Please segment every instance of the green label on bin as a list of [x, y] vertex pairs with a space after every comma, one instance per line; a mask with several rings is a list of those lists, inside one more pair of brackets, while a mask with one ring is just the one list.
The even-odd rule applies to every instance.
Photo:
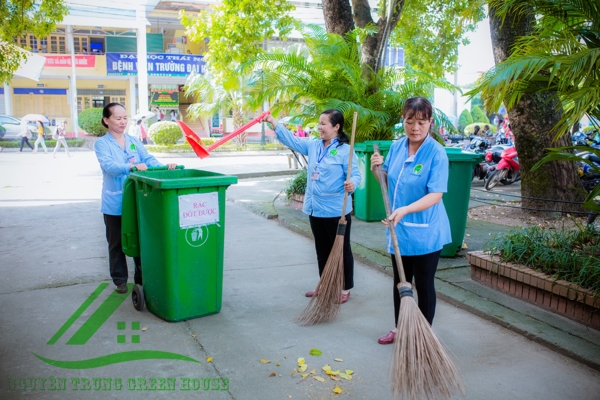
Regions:
[[413, 171], [415, 174], [419, 174], [421, 171], [423, 166], [421, 165], [423, 164], [419, 164], [414, 167]]

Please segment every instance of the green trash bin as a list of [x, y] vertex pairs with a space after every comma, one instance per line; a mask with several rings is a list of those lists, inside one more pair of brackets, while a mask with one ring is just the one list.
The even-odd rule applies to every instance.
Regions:
[[369, 222], [376, 221], [380, 221], [386, 218], [386, 214], [379, 183], [373, 174], [370, 169], [370, 159], [374, 152], [373, 145], [378, 144], [380, 152], [385, 158], [393, 142], [391, 141], [366, 141], [364, 142], [355, 144], [355, 150], [358, 160], [358, 165], [362, 178], [361, 183], [354, 193], [354, 214], [357, 219]]
[[[203, 316], [220, 312], [222, 302], [222, 291], [226, 190], [229, 185], [237, 183], [237, 177], [193, 169], [167, 170], [161, 167], [147, 171], [131, 173], [126, 183], [124, 192], [122, 225], [123, 249], [126, 255], [141, 255], [143, 288], [137, 285], [132, 295], [136, 307], [139, 311], [145, 305], [154, 314], [167, 321], [174, 322]], [[141, 296], [142, 306], [136, 305], [136, 296]]]
[[461, 151], [463, 149], [456, 147], [445, 147], [446, 153], [449, 159], [449, 168], [448, 191], [443, 195], [442, 199], [449, 219], [452, 238], [452, 242], [444, 246], [441, 253], [441, 257], [454, 257], [457, 252], [461, 250], [465, 234], [473, 170], [476, 164], [483, 160], [483, 155], [479, 154]]

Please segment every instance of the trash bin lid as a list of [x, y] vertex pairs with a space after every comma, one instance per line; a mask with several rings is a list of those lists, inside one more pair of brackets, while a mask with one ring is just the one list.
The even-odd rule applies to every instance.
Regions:
[[372, 141], [367, 141], [359, 143], [356, 143], [354, 149], [359, 152], [366, 152], [373, 153], [374, 151], [373, 145], [378, 144], [380, 151], [388, 151], [390, 148], [393, 142], [392, 140], [370, 140]]
[[143, 182], [153, 187], [160, 189], [170, 189], [191, 188], [217, 186], [228, 186], [233, 184], [237, 184], [238, 180], [237, 176], [230, 176], [207, 171], [192, 169], [177, 169], [173, 170], [166, 170], [135, 172], [130, 174], [130, 178], [136, 181]]
[[460, 147], [444, 147], [445, 150], [448, 157], [449, 161], [454, 162], [470, 162], [475, 163], [480, 161], [484, 158], [483, 154], [468, 152], [463, 151]]

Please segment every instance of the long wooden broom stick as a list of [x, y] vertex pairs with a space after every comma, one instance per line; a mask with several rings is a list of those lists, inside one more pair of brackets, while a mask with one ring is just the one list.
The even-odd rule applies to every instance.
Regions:
[[[307, 306], [304, 310], [295, 320], [301, 325], [306, 326], [327, 322], [335, 318], [339, 312], [341, 305], [341, 295], [344, 284], [344, 261], [343, 252], [345, 231], [347, 226], [345, 216], [348, 197], [348, 192], [345, 191], [341, 217], [339, 222], [335, 240], [322, 274], [315, 290], [315, 293]], [[351, 176], [353, 155], [353, 151], [357, 118], [357, 112], [354, 112], [347, 175], [347, 180]]]
[[[396, 338], [394, 345], [391, 369], [392, 391], [395, 398], [415, 400], [428, 400], [451, 399], [456, 392], [464, 394], [464, 388], [460, 372], [448, 355], [443, 345], [437, 338], [430, 325], [418, 308], [414, 300], [410, 282], [406, 281], [394, 223], [393, 221], [388, 221], [400, 282], [398, 286], [401, 299]], [[378, 165], [377, 170], [387, 216], [389, 217], [392, 212], [387, 191], [387, 183], [384, 177], [382, 168]], [[378, 146], [374, 144], [374, 154], [379, 154]]]

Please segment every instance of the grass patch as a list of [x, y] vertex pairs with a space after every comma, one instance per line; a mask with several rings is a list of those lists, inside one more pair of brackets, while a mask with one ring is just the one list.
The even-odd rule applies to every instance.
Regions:
[[[267, 143], [264, 147], [259, 144], [247, 144], [245, 149], [239, 147], [234, 143], [228, 142], [213, 150], [213, 152], [236, 152], [253, 151], [276, 150], [286, 150], [285, 146], [279, 143]], [[191, 145], [186, 141], [185, 143], [170, 145], [145, 145], [146, 149], [151, 152], [164, 153], [182, 153], [193, 152]], [[203, 147], [208, 147], [213, 144], [216, 140], [212, 139], [204, 139], [203, 137], [202, 142]]]
[[498, 255], [501, 261], [521, 264], [554, 277], [574, 283], [580, 286], [593, 291], [595, 299], [600, 297], [600, 232], [591, 225], [578, 224], [573, 230], [565, 227], [561, 229], [553, 229], [536, 226], [514, 229], [502, 234], [497, 235], [484, 246], [484, 251]]
[[[6, 148], [20, 148], [20, 141], [10, 140], [0, 140], [0, 146]], [[69, 147], [82, 147], [86, 141], [82, 139], [67, 139], [66, 142]], [[50, 139], [46, 139], [45, 144], [48, 148], [56, 146], [56, 140]], [[35, 139], [28, 139], [32, 146], [35, 144]], [[24, 148], [27, 148], [26, 144], [24, 144]], [[40, 144], [37, 149], [41, 148]]]

